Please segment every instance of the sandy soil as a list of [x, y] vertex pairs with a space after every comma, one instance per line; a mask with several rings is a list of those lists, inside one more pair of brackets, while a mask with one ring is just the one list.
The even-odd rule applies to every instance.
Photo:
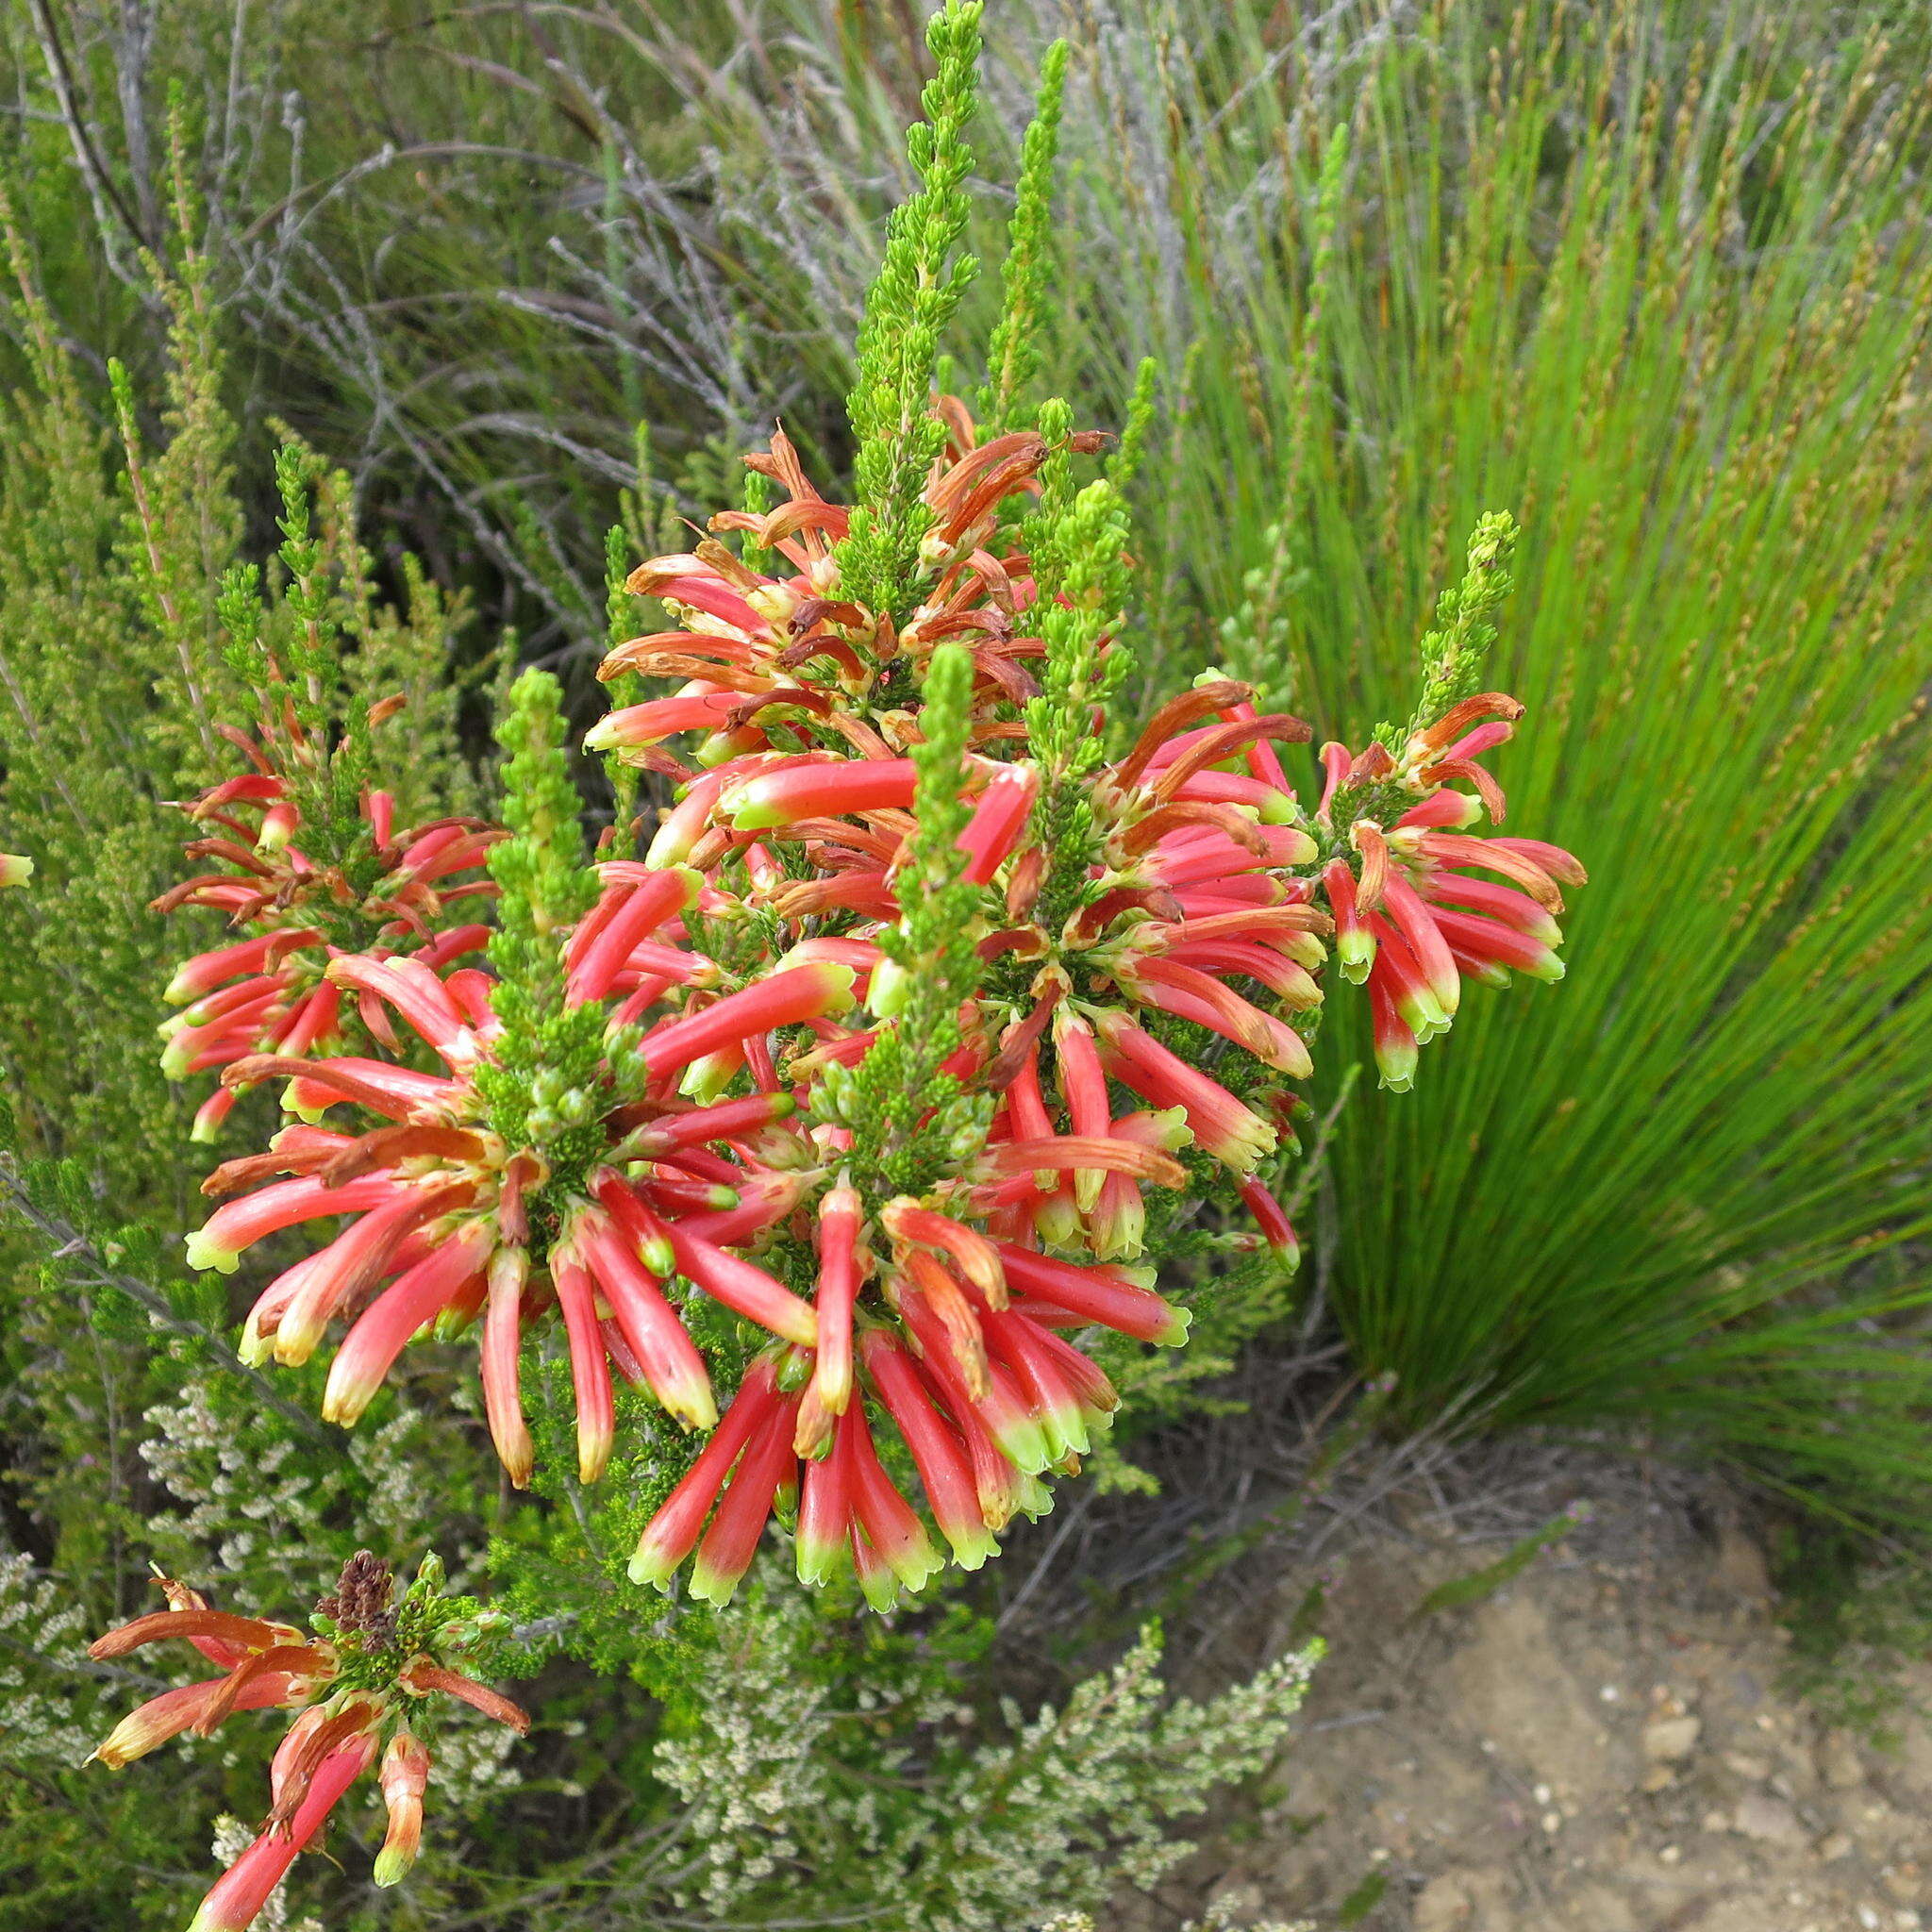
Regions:
[[[1389, 1932], [1898, 1932], [1932, 1924], [1932, 1730], [1907, 1719], [1892, 1751], [1829, 1726], [1786, 1686], [1787, 1634], [1777, 1621], [1764, 1557], [1727, 1501], [1633, 1500], [1626, 1485], [1575, 1535], [1547, 1550], [1516, 1580], [1469, 1607], [1416, 1612], [1431, 1588], [1492, 1563], [1508, 1542], [1482, 1540], [1421, 1499], [1401, 1497], [1322, 1556], [1329, 1586], [1318, 1626], [1331, 1647], [1291, 1750], [1258, 1796], [1223, 1820], [1176, 1889], [1157, 1905], [1122, 1905], [1108, 1932], [1167, 1932], [1209, 1902], [1218, 1920], [1245, 1927], [1284, 1922]], [[1312, 1578], [1290, 1561], [1272, 1579], [1273, 1616], [1251, 1596], [1241, 1646], [1257, 1657], [1285, 1644]]]

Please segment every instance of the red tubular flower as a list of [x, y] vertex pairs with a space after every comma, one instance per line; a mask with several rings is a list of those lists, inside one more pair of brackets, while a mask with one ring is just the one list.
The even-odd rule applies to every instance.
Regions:
[[816, 1458], [802, 1462], [801, 1498], [794, 1539], [796, 1571], [800, 1580], [817, 1588], [830, 1582], [849, 1554], [858, 1482], [850, 1433], [836, 1417], [830, 1424], [829, 1446]]
[[1446, 1018], [1453, 1018], [1459, 1005], [1459, 978], [1447, 942], [1443, 938], [1432, 912], [1405, 878], [1394, 872], [1385, 881], [1382, 897], [1391, 922], [1412, 953], [1429, 991]]
[[[707, 1429], [716, 1423], [717, 1413], [706, 1365], [662, 1292], [662, 1283], [646, 1267], [607, 1217], [587, 1211], [575, 1222], [573, 1238], [597, 1291], [608, 1305], [644, 1377], [667, 1410], [692, 1428]], [[611, 1176], [608, 1185], [622, 1191], [623, 1184]]]
[[234, 1274], [243, 1250], [273, 1232], [316, 1218], [364, 1211], [389, 1203], [396, 1197], [398, 1183], [388, 1175], [374, 1176], [334, 1187], [313, 1174], [274, 1183], [218, 1210], [188, 1241], [188, 1262], [191, 1268]]
[[1123, 1015], [1103, 1015], [1098, 1023], [1103, 1058], [1109, 1073], [1158, 1108], [1180, 1107], [1196, 1141], [1204, 1151], [1243, 1174], [1250, 1172], [1277, 1145], [1274, 1128], [1218, 1083], [1190, 1066]]
[[988, 1433], [1001, 1453], [1024, 1475], [1038, 1475], [1055, 1461], [1040, 1419], [1031, 1413], [1008, 1376], [987, 1355], [983, 1329], [966, 1291], [927, 1257], [912, 1256], [908, 1277], [897, 1285], [897, 1302], [908, 1339], [957, 1421], [967, 1411]]
[[709, 824], [711, 812], [725, 783], [764, 762], [771, 755], [760, 758], [733, 760], [692, 777], [674, 808], [667, 813], [646, 854], [645, 865], [658, 869], [669, 869], [683, 864]]
[[[1055, 1009], [1053, 1030], [1060, 1086], [1074, 1135], [1095, 1141], [1108, 1140], [1111, 1118], [1105, 1075], [1091, 1026], [1064, 1005]], [[1075, 1170], [1073, 1180], [1075, 1206], [1082, 1213], [1091, 1212], [1097, 1203], [1106, 1170], [1097, 1167]]]
[[974, 1285], [992, 1307], [1004, 1307], [1008, 1298], [1005, 1274], [996, 1246], [980, 1233], [950, 1216], [929, 1209], [904, 1196], [888, 1203], [880, 1214], [881, 1226], [900, 1244], [921, 1244], [945, 1255], [962, 1277]]
[[912, 805], [915, 769], [911, 759], [877, 759], [823, 760], [756, 773], [728, 784], [719, 798], [717, 811], [740, 830], [774, 828], [807, 819], [890, 808], [906, 808]]
[[375, 1750], [375, 1740], [365, 1733], [328, 1756], [316, 1767], [285, 1828], [264, 1830], [207, 1893], [189, 1926], [189, 1932], [247, 1932], [298, 1857], [309, 1844], [338, 1802], [368, 1768]]
[[1388, 921], [1376, 916], [1369, 922], [1377, 942], [1376, 966], [1372, 970], [1371, 984], [1381, 983], [1396, 1009], [1420, 1044], [1447, 1030], [1452, 1023], [1404, 936]]
[[[415, 1857], [430, 1762], [407, 1716], [431, 1695], [455, 1694], [522, 1733], [529, 1720], [516, 1706], [439, 1661], [474, 1644], [488, 1624], [468, 1602], [441, 1595], [441, 1566], [429, 1558], [406, 1599], [407, 1618], [391, 1606], [391, 1574], [365, 1552], [346, 1563], [336, 1590], [317, 1606], [320, 1637], [306, 1637], [289, 1624], [214, 1611], [192, 1591], [163, 1577], [171, 1609], [137, 1618], [90, 1645], [96, 1660], [121, 1657], [151, 1641], [181, 1638], [226, 1667], [225, 1676], [165, 1692], [125, 1718], [93, 1756], [114, 1770], [191, 1727], [207, 1736], [232, 1711], [280, 1706], [299, 1710], [275, 1754], [271, 1774], [272, 1808], [259, 1835], [205, 1896], [192, 1924], [196, 1932], [244, 1932], [341, 1798], [382, 1752], [380, 1780], [390, 1813], [390, 1830], [375, 1872], [377, 1884], [393, 1885]], [[403, 1650], [396, 1640], [406, 1629], [415, 1648]]]
[[690, 729], [709, 730], [724, 724], [738, 708], [739, 699], [729, 690], [716, 690], [653, 700], [606, 714], [585, 737], [585, 749], [593, 751], [635, 748], [653, 744]]
[[1043, 1347], [1043, 1339], [1049, 1332], [1022, 1312], [983, 1307], [976, 1309], [991, 1357], [1009, 1376], [1041, 1430], [1050, 1464], [1058, 1469], [1074, 1466], [1073, 1459], [1089, 1453], [1091, 1445], [1087, 1417], [1074, 1388], [1063, 1374], [1057, 1359]]
[[1565, 966], [1552, 945], [1524, 933], [1507, 923], [1467, 915], [1440, 907], [1434, 910], [1434, 920], [1459, 970], [1471, 976], [1507, 985], [1508, 970], [1518, 971], [1552, 983], [1564, 977]]
[[[1359, 873], [1347, 857], [1333, 858], [1322, 874], [1324, 892], [1336, 918], [1338, 953], [1350, 979], [1368, 981], [1376, 1057], [1384, 1086], [1405, 1091], [1413, 1080], [1418, 1048], [1454, 1021], [1464, 977], [1505, 986], [1512, 970], [1548, 980], [1559, 979], [1561, 886], [1586, 883], [1585, 872], [1570, 853], [1541, 841], [1471, 834], [1468, 830], [1484, 813], [1500, 823], [1507, 808], [1502, 790], [1475, 759], [1509, 738], [1523, 707], [1501, 693], [1484, 693], [1454, 706], [1437, 724], [1412, 734], [1399, 760], [1376, 746], [1354, 760], [1341, 745], [1324, 747], [1329, 780], [1320, 812], [1325, 824], [1359, 786], [1385, 786], [1410, 799], [1386, 826], [1374, 818], [1358, 818], [1347, 827], [1347, 843], [1359, 857]], [[1473, 793], [1448, 789], [1453, 782], [1468, 783]]]
[[957, 842], [969, 855], [965, 877], [974, 884], [987, 885], [1011, 854], [1025, 827], [1039, 791], [1039, 773], [1029, 764], [1002, 766], [995, 772], [978, 800], [972, 819]]
[[782, 1401], [777, 1390], [775, 1366], [770, 1357], [760, 1356], [750, 1364], [737, 1393], [691, 1466], [644, 1528], [627, 1571], [632, 1581], [663, 1587], [698, 1543], [709, 1513], [733, 1466], [749, 1441], [770, 1436]]
[[647, 1035], [639, 1048], [652, 1075], [675, 1073], [723, 1046], [742, 1042], [747, 1037], [850, 1008], [855, 974], [850, 967], [827, 960], [809, 963], [774, 974], [681, 1020], [671, 1021]]
[[578, 1263], [573, 1243], [568, 1239], [554, 1247], [549, 1257], [549, 1272], [565, 1324], [576, 1413], [579, 1481], [592, 1484], [602, 1475], [614, 1443], [614, 1407], [606, 1340], [597, 1321], [595, 1289], [587, 1272]]
[[1156, 956], [1134, 959], [1121, 968], [1121, 982], [1149, 1005], [1191, 1021], [1244, 1048], [1258, 1060], [1296, 1079], [1311, 1077], [1312, 1062], [1306, 1045], [1294, 1031], [1196, 967]]
[[[1174, 1346], [1184, 1343], [1191, 1320], [1189, 1312], [1124, 1278], [1115, 1271], [1066, 1262], [1002, 1241], [998, 1246], [1010, 1289], [1038, 1306], [1115, 1329], [1135, 1339]], [[1026, 1303], [1016, 1300], [1014, 1307], [1024, 1311]]]
[[768, 1425], [752, 1438], [724, 1491], [709, 1525], [697, 1545], [690, 1584], [691, 1595], [720, 1607], [729, 1602], [752, 1560], [782, 1484], [795, 1477], [797, 1464], [791, 1443], [798, 1397], [780, 1395]]
[[534, 1448], [521, 1405], [520, 1360], [524, 1315], [523, 1303], [528, 1270], [527, 1254], [522, 1247], [501, 1247], [491, 1256], [480, 1360], [480, 1370], [487, 1422], [497, 1455], [514, 1488], [527, 1488], [534, 1467]]
[[943, 1566], [919, 1521], [885, 1472], [874, 1448], [861, 1407], [853, 1404], [840, 1418], [837, 1426], [838, 1446], [847, 1454], [852, 1471], [851, 1525], [881, 1557], [904, 1591], [915, 1594]]
[[377, 1778], [387, 1809], [387, 1830], [372, 1874], [375, 1885], [387, 1888], [398, 1883], [413, 1863], [420, 1848], [423, 1822], [423, 1801], [431, 1766], [429, 1752], [408, 1729], [399, 1729], [391, 1738], [383, 1755]]
[[820, 1272], [815, 1306], [816, 1349], [812, 1387], [819, 1407], [834, 1418], [843, 1413], [850, 1400], [852, 1386], [853, 1316], [860, 1283], [858, 1245], [864, 1203], [843, 1176], [821, 1200], [817, 1217]]
[[814, 1346], [817, 1339], [817, 1317], [812, 1305], [798, 1297], [761, 1269], [673, 1223], [667, 1228], [679, 1270], [716, 1300], [774, 1334], [805, 1347]]
[[574, 1005], [608, 996], [638, 947], [692, 904], [702, 881], [698, 874], [681, 866], [672, 870], [644, 870], [641, 875], [619, 876], [611, 881], [595, 908], [579, 924], [566, 949], [565, 961], [569, 974], [567, 996]]
[[1293, 1274], [1299, 1267], [1300, 1243], [1285, 1210], [1272, 1193], [1250, 1175], [1240, 1183], [1240, 1192], [1264, 1240], [1274, 1249], [1286, 1272]]
[[1345, 977], [1358, 985], [1366, 979], [1374, 960], [1374, 939], [1358, 908], [1355, 873], [1345, 859], [1335, 858], [1324, 869], [1323, 885], [1335, 923], [1337, 960]]
[[475, 1063], [484, 1044], [454, 995], [433, 973], [415, 959], [374, 959], [359, 956], [341, 956], [331, 960], [326, 976], [333, 985], [375, 996], [386, 1002], [454, 1068]]
[[972, 1466], [962, 1439], [928, 1397], [904, 1350], [883, 1329], [871, 1328], [859, 1344], [865, 1370], [882, 1407], [895, 1424], [913, 1459], [937, 1525], [962, 1569], [976, 1570], [998, 1546], [974, 1485]]
[[[294, 1103], [354, 1101], [389, 1119], [359, 1136], [286, 1129], [269, 1155], [227, 1165], [209, 1183], [212, 1191], [260, 1183], [188, 1238], [191, 1262], [232, 1271], [249, 1244], [275, 1230], [322, 1217], [350, 1217], [334, 1241], [276, 1275], [259, 1294], [243, 1331], [245, 1355], [304, 1361], [340, 1315], [353, 1324], [332, 1364], [323, 1407], [327, 1419], [353, 1425], [413, 1337], [458, 1332], [480, 1315], [484, 1405], [493, 1442], [514, 1484], [529, 1482], [533, 1446], [522, 1415], [517, 1366], [524, 1333], [556, 1310], [566, 1331], [577, 1407], [580, 1478], [594, 1481], [610, 1457], [615, 1421], [610, 1368], [648, 1388], [681, 1424], [702, 1429], [717, 1421], [707, 1369], [662, 1289], [673, 1268], [743, 1317], [808, 1348], [818, 1334], [813, 1307], [732, 1247], [750, 1242], [798, 1202], [802, 1180], [762, 1165], [758, 1151], [797, 1103], [784, 1090], [692, 1108], [667, 1089], [703, 1057], [850, 1003], [854, 968], [822, 957], [776, 973], [648, 1031], [630, 1047], [631, 1098], [601, 1085], [572, 1101], [595, 1143], [561, 1179], [544, 1141], [512, 1146], [497, 1129], [495, 1053], [500, 1028], [473, 1024], [457, 992], [404, 961], [338, 963], [331, 971], [367, 990], [445, 1058], [448, 1076], [427, 1075], [373, 1060], [251, 1058], [228, 1070], [231, 1084], [291, 1073]], [[592, 985], [614, 956], [691, 899], [691, 875], [619, 877], [618, 902], [576, 956]], [[532, 1201], [543, 1202], [541, 1227], [531, 1227]]]
[[[302, 849], [300, 816], [284, 777], [259, 744], [236, 735], [257, 770], [216, 785], [185, 808], [192, 819], [222, 833], [191, 841], [190, 857], [218, 860], [229, 870], [191, 877], [154, 903], [159, 911], [195, 905], [219, 910], [249, 936], [196, 955], [176, 970], [164, 996], [184, 1009], [164, 1024], [162, 1067], [172, 1079], [225, 1068], [258, 1053], [297, 1058], [328, 1050], [339, 1039], [341, 999], [325, 974], [346, 954], [366, 954], [365, 968], [406, 958], [437, 976], [488, 940], [485, 925], [451, 924], [452, 911], [465, 899], [495, 892], [479, 870], [498, 832], [477, 820], [452, 819], [394, 832], [392, 799], [378, 791], [363, 795], [361, 814], [376, 882], [364, 891], [341, 867], [315, 864]], [[196, 1116], [193, 1138], [211, 1141], [234, 1101], [228, 1087], [206, 1102]], [[380, 1032], [387, 1024], [377, 1007], [358, 1008]], [[298, 742], [278, 754], [297, 761], [308, 755]]]
[[356, 1322], [332, 1361], [323, 1405], [324, 1418], [348, 1427], [358, 1420], [403, 1347], [471, 1284], [482, 1280], [493, 1247], [491, 1232], [481, 1222], [471, 1222], [404, 1272]]

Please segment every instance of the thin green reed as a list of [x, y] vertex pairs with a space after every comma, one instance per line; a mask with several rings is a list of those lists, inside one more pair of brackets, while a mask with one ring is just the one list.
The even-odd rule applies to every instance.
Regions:
[[[1368, 1370], [1393, 1372], [1413, 1416], [1473, 1397], [1504, 1419], [1587, 1421], [1615, 1407], [1674, 1420], [1799, 1468], [1857, 1459], [1824, 1441], [1808, 1391], [1856, 1362], [1899, 1396], [1898, 1374], [1846, 1325], [1899, 1279], [1874, 1256], [1925, 1221], [1910, 1174], [1932, 1149], [1918, 1090], [1932, 1040], [1927, 762], [1918, 696], [1932, 664], [1924, 359], [1932, 279], [1906, 159], [1924, 132], [1923, 105], [1890, 93], [1882, 43], [1805, 74], [1774, 36], [1682, 35], [1636, 7], [1600, 16], [1539, 5], [1492, 41], [1454, 11], [1325, 76], [1292, 70], [1212, 117], [1263, 51], [1231, 33], [1179, 109], [1203, 134], [1200, 197], [1225, 208], [1272, 152], [1294, 184], [1255, 270], [1218, 292], [1250, 363], [1203, 376], [1181, 539], [1206, 608], [1224, 608], [1281, 516], [1300, 552], [1285, 640], [1295, 687], [1358, 717], [1401, 704], [1429, 598], [1480, 509], [1509, 507], [1525, 529], [1494, 675], [1532, 708], [1497, 765], [1524, 823], [1577, 849], [1591, 869], [1560, 997], [1516, 991], [1466, 1004], [1455, 1064], [1425, 1065], [1415, 1094], [1360, 1102], [1338, 1149], [1337, 1307]], [[1324, 378], [1301, 483], [1277, 511], [1278, 447], [1307, 394], [1299, 345], [1326, 136], [1352, 127], [1344, 221], [1322, 290]]]

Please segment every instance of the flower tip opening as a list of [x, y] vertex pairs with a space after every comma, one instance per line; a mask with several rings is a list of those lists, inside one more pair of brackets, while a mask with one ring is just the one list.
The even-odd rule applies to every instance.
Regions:
[[1377, 948], [1374, 935], [1358, 927], [1338, 932], [1335, 948], [1337, 963], [1344, 977], [1353, 985], [1360, 986], [1366, 981], [1374, 965]]
[[672, 1579], [678, 1563], [666, 1559], [666, 1553], [655, 1547], [647, 1549], [641, 1542], [627, 1563], [626, 1573], [630, 1582], [641, 1587], [650, 1586], [668, 1595]]
[[693, 1564], [688, 1586], [689, 1594], [694, 1599], [719, 1608], [727, 1607], [735, 1595], [741, 1576], [724, 1573], [707, 1565], [701, 1556]]
[[285, 1084], [279, 1102], [281, 1111], [304, 1125], [315, 1126], [322, 1124], [333, 1096], [323, 1097], [318, 1104], [310, 1105], [303, 1098], [300, 1080], [291, 1078]]
[[231, 1275], [238, 1271], [241, 1250], [225, 1248], [203, 1228], [191, 1231], [183, 1237], [187, 1266], [198, 1273], [213, 1272]]
[[339, 1384], [332, 1366], [330, 1378], [322, 1402], [321, 1412], [324, 1421], [344, 1428], [351, 1428], [358, 1423], [375, 1395], [378, 1383], [349, 1382], [346, 1377]]

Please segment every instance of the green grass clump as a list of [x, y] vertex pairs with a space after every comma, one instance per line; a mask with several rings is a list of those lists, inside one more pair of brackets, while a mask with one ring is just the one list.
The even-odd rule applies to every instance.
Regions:
[[[1460, 1407], [1498, 1424], [1595, 1424], [1618, 1415], [1682, 1433], [1771, 1478], [1865, 1512], [1917, 1517], [1928, 1467], [1920, 1420], [1932, 1382], [1919, 1339], [1932, 1052], [1932, 787], [1922, 696], [1932, 669], [1932, 397], [1925, 357], [1932, 281], [1920, 175], [1926, 137], [1923, 49], [1808, 44], [1800, 15], [1526, 4], [1494, 31], [1458, 8], [1374, 39], [1365, 8], [1323, 64], [1225, 15], [1192, 73], [1162, 67], [1177, 135], [1158, 187], [1187, 268], [1141, 307], [1136, 275], [1110, 279], [1114, 323], [1158, 341], [1214, 327], [1230, 350], [1194, 362], [1159, 549], [1180, 610], [1227, 611], [1260, 580], [1278, 585], [1269, 621], [1219, 642], [1332, 736], [1404, 706], [1431, 595], [1479, 511], [1511, 507], [1524, 529], [1492, 675], [1530, 708], [1497, 766], [1517, 830], [1576, 849], [1593, 875], [1571, 910], [1570, 978], [1559, 991], [1475, 996], [1410, 1093], [1356, 1104], [1335, 1146], [1329, 1291], [1363, 1371], [1395, 1376], [1397, 1413], [1416, 1422]], [[1333, 130], [1352, 130], [1339, 194], [1321, 184]], [[1324, 207], [1341, 214], [1331, 247], [1318, 246]]]

